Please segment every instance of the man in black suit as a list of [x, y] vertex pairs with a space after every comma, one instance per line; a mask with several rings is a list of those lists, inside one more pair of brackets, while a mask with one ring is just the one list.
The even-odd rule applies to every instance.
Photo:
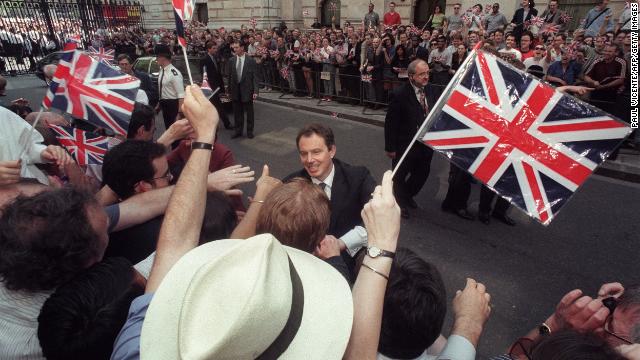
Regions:
[[[331, 211], [331, 216], [328, 234], [341, 240], [341, 248], [353, 256], [362, 246], [366, 245], [367, 237], [366, 231], [362, 226], [361, 212], [364, 206], [370, 199], [376, 184], [369, 171], [366, 167], [350, 165], [335, 158], [336, 150], [334, 135], [331, 129], [321, 124], [309, 124], [299, 131], [296, 140], [301, 162], [304, 168], [284, 178], [284, 182], [297, 177], [308, 179], [322, 188], [330, 199]], [[353, 266], [353, 260], [343, 252], [343, 257], [348, 265]]]
[[158, 87], [151, 79], [146, 73], [140, 71], [134, 70], [132, 66], [133, 62], [130, 56], [126, 54], [120, 54], [117, 58], [117, 63], [122, 72], [135, 77], [140, 80], [140, 90], [143, 90], [146, 94], [149, 101], [148, 105], [152, 107], [152, 108], [156, 106], [159, 100]]
[[[209, 86], [213, 90], [219, 87], [222, 91], [224, 88], [224, 84], [223, 80], [222, 67], [219, 60], [217, 52], [218, 48], [216, 43], [213, 41], [209, 41], [206, 45], [207, 52], [200, 63], [200, 67], [202, 70], [202, 75], [204, 80], [204, 74], [206, 73]], [[223, 107], [219, 95], [221, 90], [210, 98], [210, 102], [215, 106], [226, 129], [231, 129], [231, 125], [226, 112]]]
[[254, 137], [254, 116], [253, 101], [257, 98], [258, 94], [257, 64], [253, 58], [246, 56], [244, 47], [238, 41], [234, 41], [231, 45], [235, 55], [229, 59], [227, 71], [228, 96], [232, 101], [234, 112], [235, 134], [231, 137], [235, 139], [242, 136], [244, 125], [244, 113], [247, 112], [247, 137], [251, 139]]
[[403, 218], [409, 218], [408, 208], [418, 208], [413, 198], [422, 188], [428, 177], [433, 153], [433, 149], [421, 144], [412, 144], [413, 138], [437, 100], [435, 89], [429, 83], [429, 66], [425, 61], [418, 59], [410, 63], [408, 67], [409, 82], [396, 89], [392, 92], [388, 110], [385, 121], [385, 150], [388, 157], [392, 159], [392, 165], [394, 169], [407, 148], [412, 147], [394, 177], [394, 191], [400, 207]]

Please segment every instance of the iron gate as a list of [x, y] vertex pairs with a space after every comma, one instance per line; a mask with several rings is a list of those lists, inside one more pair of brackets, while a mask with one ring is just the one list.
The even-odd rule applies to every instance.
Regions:
[[2, 46], [0, 50], [0, 72], [14, 74], [34, 71], [38, 60], [50, 53], [60, 49], [66, 41], [75, 40], [87, 47], [96, 36], [107, 37], [117, 33], [128, 32], [140, 33], [144, 28], [142, 13], [145, 8], [137, 1], [107, 0], [103, 1], [97, 0], [0, 0], [0, 41]]

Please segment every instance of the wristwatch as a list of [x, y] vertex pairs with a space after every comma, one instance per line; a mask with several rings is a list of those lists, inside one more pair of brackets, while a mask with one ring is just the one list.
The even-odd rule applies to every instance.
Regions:
[[551, 333], [551, 329], [546, 323], [542, 323], [539, 327], [539, 333], [542, 337], [542, 335], [547, 335]]
[[367, 249], [367, 255], [372, 258], [375, 258], [381, 256], [385, 257], [394, 258], [396, 253], [380, 249], [374, 246], [368, 246]]

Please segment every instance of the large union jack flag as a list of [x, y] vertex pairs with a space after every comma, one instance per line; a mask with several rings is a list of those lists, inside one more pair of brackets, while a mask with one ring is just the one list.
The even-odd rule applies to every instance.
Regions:
[[574, 192], [632, 130], [624, 123], [594, 107], [562, 93], [514, 68], [492, 55], [478, 51], [470, 60], [469, 64], [456, 80], [448, 94], [443, 94], [447, 100], [440, 109], [436, 108], [428, 119], [428, 124], [419, 137], [423, 142], [449, 157], [454, 164], [466, 170], [500, 195], [545, 225], [549, 223]]
[[88, 55], [97, 61], [105, 64], [110, 66], [114, 66], [115, 53], [115, 49], [106, 49], [102, 47], [97, 48], [90, 46], [87, 51]]
[[80, 166], [93, 165], [102, 165], [104, 156], [109, 148], [110, 138], [81, 130], [76, 128], [51, 125], [49, 127], [60, 143], [75, 159]]
[[193, 14], [194, 9], [195, 5], [195, 0], [172, 0], [172, 5], [174, 9], [174, 16], [176, 24], [176, 31], [179, 43], [185, 50], [187, 45], [186, 42], [184, 22], [190, 20]]
[[42, 104], [47, 108], [56, 108], [77, 118], [86, 120], [96, 126], [112, 129], [116, 134], [126, 136], [130, 117], [134, 107], [135, 98], [140, 84], [139, 80], [123, 73], [93, 59], [88, 55], [80, 51], [70, 49], [61, 53], [60, 60], [46, 96]]

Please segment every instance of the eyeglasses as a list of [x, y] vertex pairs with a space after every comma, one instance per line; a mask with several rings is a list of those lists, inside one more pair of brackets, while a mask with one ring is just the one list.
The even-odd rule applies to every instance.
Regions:
[[534, 341], [528, 338], [523, 337], [518, 339], [511, 347], [509, 351], [509, 357], [513, 359], [518, 359], [522, 356], [525, 356], [528, 360], [532, 360], [530, 355], [532, 346]]
[[165, 179], [170, 183], [173, 179], [173, 174], [168, 170], [166, 174], [160, 177], [153, 178], [151, 179], [152, 181], [156, 180]]
[[542, 47], [536, 47], [535, 50], [543, 50], [546, 48]]
[[612, 336], [621, 341], [629, 345], [633, 344], [633, 342], [626, 338], [617, 334], [610, 330], [611, 323], [613, 319], [613, 315], [616, 308], [618, 304], [618, 299], [613, 297], [609, 297], [602, 300], [604, 306], [608, 308], [610, 312], [605, 322], [604, 326], [604, 330], [608, 335]]

